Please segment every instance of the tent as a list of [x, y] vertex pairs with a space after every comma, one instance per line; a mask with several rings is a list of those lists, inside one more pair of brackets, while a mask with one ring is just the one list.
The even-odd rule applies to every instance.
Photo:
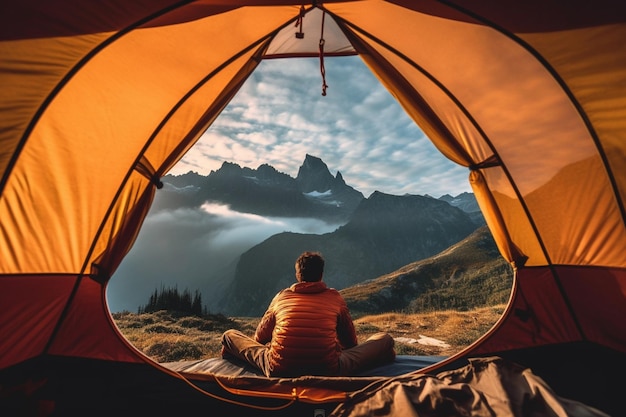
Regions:
[[[324, 57], [358, 55], [446, 157], [469, 169], [469, 180], [500, 251], [515, 269], [515, 283], [508, 308], [496, 327], [465, 351], [421, 372], [432, 373], [463, 366], [469, 358], [497, 356], [530, 368], [558, 393], [610, 413], [623, 414], [620, 385], [611, 384], [625, 375], [626, 339], [626, 3], [616, 0], [590, 2], [485, 0], [373, 0], [300, 3], [289, 0], [54, 0], [4, 1], [0, 14], [0, 399], [0, 405], [30, 400], [41, 415], [68, 402], [94, 412], [137, 403], [162, 411], [182, 397], [199, 406], [205, 398], [209, 409], [242, 410], [226, 398], [205, 396], [177, 374], [152, 363], [124, 340], [110, 317], [105, 298], [106, 284], [133, 244], [162, 178], [213, 122], [261, 60], [294, 57], [319, 58], [322, 71]], [[306, 402], [297, 401], [284, 412], [297, 414]], [[280, 401], [267, 389], [264, 401]], [[315, 394], [307, 404], [316, 407]]]

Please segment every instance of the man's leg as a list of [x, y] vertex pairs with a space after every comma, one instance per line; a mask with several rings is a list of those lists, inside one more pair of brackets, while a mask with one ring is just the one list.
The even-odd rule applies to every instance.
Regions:
[[226, 358], [230, 355], [238, 359], [246, 362], [254, 366], [267, 376], [269, 372], [267, 357], [268, 348], [264, 345], [257, 342], [253, 339], [247, 336], [240, 331], [231, 329], [224, 332], [222, 336], [222, 357]]
[[340, 375], [345, 376], [355, 375], [363, 370], [375, 367], [384, 364], [393, 362], [395, 360], [394, 339], [389, 335], [385, 333], [376, 333], [369, 338], [364, 342], [354, 347], [342, 351], [340, 357]]

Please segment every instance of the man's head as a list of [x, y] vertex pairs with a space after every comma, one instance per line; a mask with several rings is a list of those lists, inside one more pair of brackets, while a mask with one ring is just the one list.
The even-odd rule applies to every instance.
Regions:
[[301, 254], [296, 261], [295, 265], [296, 277], [299, 282], [305, 281], [308, 282], [312, 282], [321, 281], [324, 269], [324, 259], [320, 253], [307, 251]]

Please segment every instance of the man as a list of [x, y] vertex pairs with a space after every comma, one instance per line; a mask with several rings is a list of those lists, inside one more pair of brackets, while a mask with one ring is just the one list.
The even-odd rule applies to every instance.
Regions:
[[304, 252], [297, 259], [295, 265], [296, 283], [278, 293], [273, 299], [258, 325], [253, 339], [236, 330], [227, 330], [222, 337], [222, 358], [234, 357], [247, 362], [258, 368], [267, 376], [336, 375], [353, 375], [365, 369], [391, 362], [395, 359], [394, 340], [390, 335], [383, 333], [375, 334], [362, 344], [358, 345], [355, 329], [345, 301], [338, 291], [327, 287], [322, 280], [324, 268], [324, 259], [319, 252]]

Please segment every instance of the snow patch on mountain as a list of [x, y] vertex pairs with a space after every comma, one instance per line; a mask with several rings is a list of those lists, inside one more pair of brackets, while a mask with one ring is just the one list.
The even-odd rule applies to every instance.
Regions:
[[312, 191], [308, 193], [302, 193], [306, 196], [317, 198], [326, 197], [328, 197], [332, 195], [332, 192], [329, 188], [329, 190], [322, 192], [316, 191]]
[[316, 191], [312, 191], [307, 193], [302, 193], [305, 197], [319, 202], [324, 204], [331, 205], [336, 207], [340, 207], [344, 204], [340, 201], [334, 199], [332, 190], [328, 190], [323, 192]]
[[163, 188], [167, 191], [169, 191], [179, 193], [191, 193], [196, 192], [201, 189], [200, 188], [200, 187], [193, 185], [189, 185], [181, 187], [178, 187], [172, 184], [167, 182], [163, 182]]

